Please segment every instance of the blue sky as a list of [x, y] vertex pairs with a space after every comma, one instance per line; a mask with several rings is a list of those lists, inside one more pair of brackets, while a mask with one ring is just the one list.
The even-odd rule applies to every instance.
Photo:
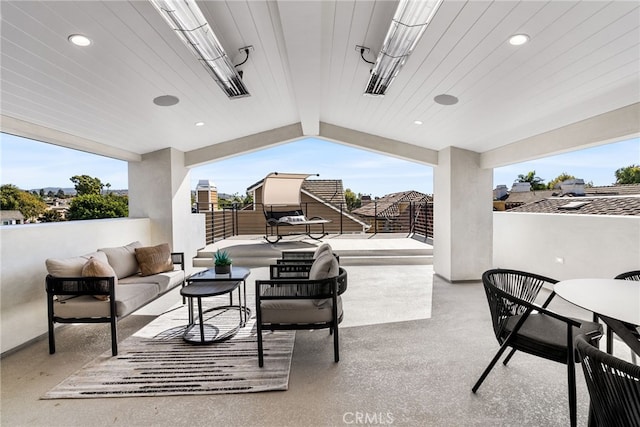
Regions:
[[[433, 193], [433, 168], [415, 163], [313, 138], [291, 143], [213, 163], [193, 169], [191, 173], [191, 188], [194, 189], [199, 179], [207, 179], [214, 182], [221, 193], [234, 194], [244, 194], [247, 187], [274, 171], [285, 172], [318, 173], [321, 179], [342, 179], [344, 187], [359, 193], [377, 196], [400, 191], [414, 190], [429, 194]], [[127, 162], [117, 160], [0, 133], [0, 184], [13, 184], [23, 189], [37, 189], [45, 187], [73, 187], [69, 177], [84, 174], [99, 178], [104, 183], [110, 183], [112, 189], [127, 189]], [[609, 185], [615, 182], [614, 170], [633, 164], [640, 164], [640, 137], [629, 140], [494, 169], [494, 185], [503, 184], [510, 186], [519, 174], [525, 174], [532, 170], [547, 183], [564, 172], [571, 174], [595, 185]]]

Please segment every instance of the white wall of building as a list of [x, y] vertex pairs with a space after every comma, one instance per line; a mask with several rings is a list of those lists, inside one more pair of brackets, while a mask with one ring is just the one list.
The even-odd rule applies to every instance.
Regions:
[[640, 217], [630, 216], [581, 215], [563, 214], [543, 214], [504, 212], [493, 212], [493, 263], [494, 267], [529, 271], [559, 280], [584, 277], [603, 278], [612, 278], [622, 272], [640, 269]]
[[[10, 226], [0, 227], [0, 256], [1, 262], [0, 285], [0, 352], [4, 353], [47, 332], [47, 312], [45, 283], [46, 271], [45, 262], [46, 258], [62, 258], [73, 257], [93, 252], [99, 248], [125, 245], [133, 241], [139, 241], [145, 245], [152, 245], [162, 243], [151, 238], [151, 220], [147, 218], [121, 218], [117, 219], [92, 220]], [[177, 251], [185, 251], [187, 271], [191, 269], [191, 261], [197, 249], [205, 246], [205, 232], [204, 215], [193, 214], [184, 227], [186, 246], [181, 248], [171, 248]]]

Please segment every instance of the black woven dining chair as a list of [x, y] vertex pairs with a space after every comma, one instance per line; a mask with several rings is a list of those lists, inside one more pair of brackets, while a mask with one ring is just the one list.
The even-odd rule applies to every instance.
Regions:
[[[632, 281], [640, 281], [640, 270], [633, 271], [629, 271], [618, 275], [613, 279], [627, 280]], [[640, 332], [638, 329], [638, 325], [634, 325], [630, 323], [623, 322], [623, 324], [636, 339], [640, 341]], [[611, 328], [607, 328], [607, 350], [612, 354], [613, 340], [613, 332]], [[632, 361], [635, 365], [637, 359], [635, 353], [631, 351]]]
[[505, 269], [495, 269], [484, 272], [482, 279], [492, 319], [494, 333], [501, 347], [471, 390], [475, 393], [508, 347], [512, 349], [503, 362], [505, 366], [517, 350], [546, 359], [566, 364], [567, 368], [570, 417], [571, 426], [577, 426], [576, 399], [574, 336], [583, 335], [589, 338], [596, 346], [602, 334], [602, 326], [595, 322], [579, 320], [560, 315], [546, 308], [555, 295], [553, 291], [541, 306], [534, 302], [545, 283], [551, 286], [558, 281], [532, 273]]
[[640, 426], [640, 366], [621, 360], [594, 347], [582, 336], [577, 336], [575, 343], [578, 357], [582, 365], [591, 402], [589, 417], [589, 426], [626, 427]]

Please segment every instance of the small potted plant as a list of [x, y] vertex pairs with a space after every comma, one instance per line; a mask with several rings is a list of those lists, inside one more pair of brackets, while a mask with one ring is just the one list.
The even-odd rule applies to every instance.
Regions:
[[230, 274], [231, 271], [232, 261], [228, 252], [225, 250], [218, 249], [214, 255], [214, 266], [216, 274]]

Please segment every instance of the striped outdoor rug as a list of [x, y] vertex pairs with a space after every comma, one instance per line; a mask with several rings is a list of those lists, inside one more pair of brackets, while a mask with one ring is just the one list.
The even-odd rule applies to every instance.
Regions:
[[[123, 397], [239, 393], [279, 390], [287, 390], [295, 333], [291, 331], [264, 334], [265, 362], [263, 369], [258, 367], [255, 319], [251, 318], [232, 339], [208, 345], [192, 345], [185, 342], [182, 337], [187, 321], [187, 309], [181, 306], [160, 316], [134, 335], [119, 343], [118, 356], [112, 357], [109, 350], [73, 374], [44, 395], [41, 399]], [[239, 314], [237, 308], [207, 313], [205, 321], [218, 326], [221, 333], [238, 322]]]

